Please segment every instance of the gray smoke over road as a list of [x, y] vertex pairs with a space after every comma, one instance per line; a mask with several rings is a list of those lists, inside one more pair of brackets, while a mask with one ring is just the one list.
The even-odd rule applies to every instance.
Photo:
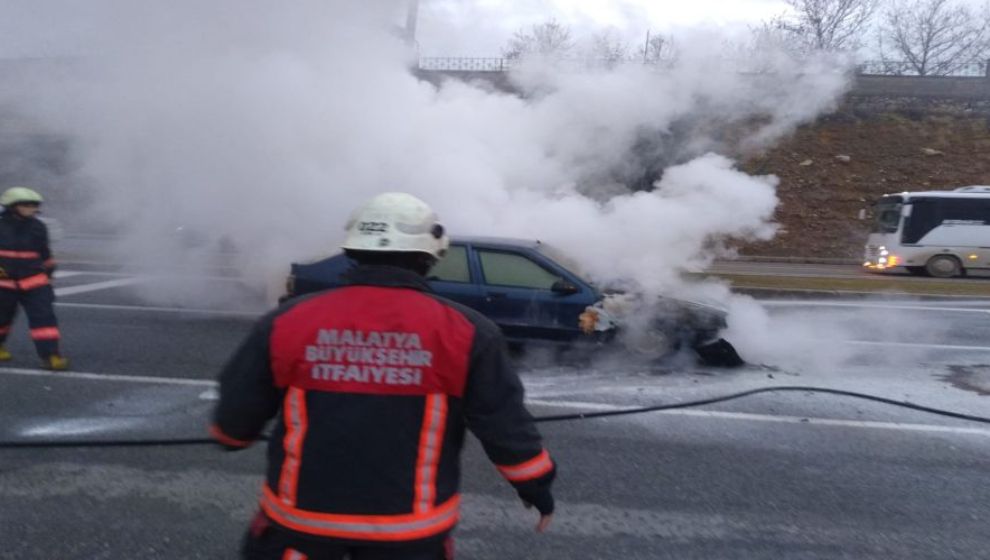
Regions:
[[[703, 268], [732, 239], [768, 239], [774, 234], [775, 177], [754, 177], [737, 170], [734, 159], [760, 150], [833, 106], [848, 84], [842, 65], [824, 58], [799, 62], [778, 53], [747, 53], [747, 64], [758, 62], [761, 75], [746, 74], [738, 59], [727, 58], [723, 39], [706, 30], [680, 39], [678, 62], [662, 69], [631, 64], [607, 71], [534, 60], [516, 66], [511, 77], [515, 94], [484, 84], [448, 80], [437, 86], [414, 77], [415, 59], [394, 28], [404, 18], [402, 2], [353, 3], [340, 0], [301, 0], [295, 3], [175, 0], [165, 3], [93, 0], [84, 9], [68, 0], [27, 3], [0, 1], [20, 15], [16, 27], [8, 21], [0, 31], [6, 52], [70, 58], [55, 71], [43, 65], [0, 91], [0, 101], [44, 131], [69, 138], [76, 167], [72, 179], [93, 203], [80, 214], [124, 231], [120, 256], [149, 265], [211, 267], [217, 246], [232, 250], [233, 264], [247, 276], [276, 286], [291, 262], [335, 251], [348, 212], [371, 195], [385, 191], [409, 191], [431, 202], [453, 233], [537, 237], [571, 252], [596, 281], [630, 280], [649, 292], [701, 293], [727, 301], [727, 290], [717, 285], [687, 288], [680, 279], [682, 270]], [[176, 299], [159, 289], [148, 298]], [[210, 298], [210, 294], [183, 294], [189, 298]]]

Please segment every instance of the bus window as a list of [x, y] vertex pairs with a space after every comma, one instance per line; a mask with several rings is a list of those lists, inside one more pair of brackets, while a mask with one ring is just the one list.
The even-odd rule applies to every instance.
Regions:
[[905, 225], [901, 243], [910, 244], [916, 244], [926, 235], [935, 228], [945, 223], [963, 224], [968, 223], [980, 225], [990, 223], [990, 201], [975, 199], [922, 198], [917, 198], [912, 202], [913, 210], [911, 216], [905, 219]]
[[905, 244], [915, 244], [934, 228], [941, 224], [940, 207], [939, 199], [917, 198], [912, 201], [912, 207], [911, 216], [905, 220], [905, 225], [901, 242]]
[[941, 209], [940, 216], [943, 221], [964, 222], [970, 222], [979, 225], [987, 223], [990, 219], [990, 200], [976, 199], [946, 199], [941, 202]]

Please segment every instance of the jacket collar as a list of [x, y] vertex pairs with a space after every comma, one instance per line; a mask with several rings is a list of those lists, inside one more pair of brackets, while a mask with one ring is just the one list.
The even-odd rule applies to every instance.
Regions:
[[413, 289], [421, 291], [432, 291], [425, 278], [410, 270], [398, 267], [383, 265], [360, 265], [343, 273], [344, 283], [350, 285], [367, 285]]
[[26, 218], [16, 213], [16, 211], [5, 209], [0, 215], [0, 219], [12, 222], [13, 223], [25, 223], [31, 220], [30, 218]]

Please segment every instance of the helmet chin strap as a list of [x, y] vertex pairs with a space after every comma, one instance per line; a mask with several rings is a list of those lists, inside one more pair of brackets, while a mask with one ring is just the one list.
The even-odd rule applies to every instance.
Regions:
[[409, 270], [425, 277], [438, 260], [432, 254], [424, 252], [409, 252], [365, 251], [349, 249], [345, 249], [346, 254], [360, 265], [381, 266], [390, 266]]

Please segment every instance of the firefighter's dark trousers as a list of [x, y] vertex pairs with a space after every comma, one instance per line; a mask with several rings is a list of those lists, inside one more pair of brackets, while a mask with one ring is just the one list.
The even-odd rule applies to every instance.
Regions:
[[46, 359], [51, 356], [59, 353], [59, 345], [60, 335], [54, 310], [54, 288], [49, 284], [30, 289], [14, 288], [0, 288], [0, 345], [4, 342], [9, 334], [19, 305], [23, 308], [28, 319], [31, 337], [41, 358]]
[[453, 541], [449, 538], [419, 543], [405, 544], [391, 544], [360, 546], [337, 544], [329, 540], [303, 538], [274, 524], [260, 513], [255, 519], [244, 540], [241, 557], [247, 560], [419, 560], [453, 560]]

